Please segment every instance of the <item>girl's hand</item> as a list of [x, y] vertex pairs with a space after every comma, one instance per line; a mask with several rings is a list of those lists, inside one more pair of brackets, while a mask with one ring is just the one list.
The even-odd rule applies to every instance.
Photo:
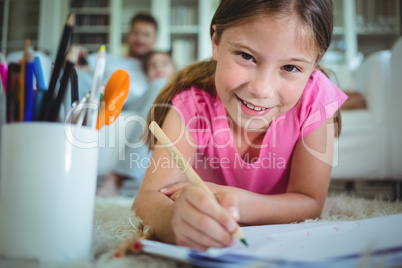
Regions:
[[203, 250], [212, 247], [220, 248], [229, 246], [233, 244], [232, 233], [237, 229], [238, 211], [237, 197], [233, 194], [228, 192], [219, 192], [215, 194], [216, 200], [212, 197], [202, 188], [190, 185], [188, 185], [180, 189], [181, 192], [174, 203], [173, 211], [173, 215], [171, 223], [175, 237], [175, 241], [177, 245], [185, 246]]
[[[191, 185], [189, 182], [178, 182], [180, 183], [176, 183], [164, 188], [160, 189], [159, 191], [164, 194], [168, 196], [174, 201], [176, 201], [180, 194], [182, 189], [186, 186]], [[210, 190], [214, 193], [224, 189], [220, 189], [219, 185], [215, 184], [216, 183], [205, 182], [205, 183]]]

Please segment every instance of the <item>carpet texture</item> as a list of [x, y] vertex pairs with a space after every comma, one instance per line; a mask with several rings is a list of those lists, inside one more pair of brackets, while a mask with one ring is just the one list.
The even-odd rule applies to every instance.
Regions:
[[[95, 206], [92, 253], [92, 261], [83, 261], [57, 266], [63, 268], [112, 268], [153, 267], [157, 268], [170, 267], [193, 267], [189, 265], [176, 262], [172, 260], [162, 258], [143, 254], [137, 255], [129, 255], [119, 259], [113, 258], [113, 254], [116, 247], [125, 240], [132, 237], [138, 228], [142, 228], [142, 224], [130, 210], [133, 200], [132, 198], [122, 197], [108, 199], [96, 198]], [[357, 220], [402, 213], [402, 202], [387, 202], [380, 198], [376, 200], [372, 200], [348, 196], [343, 194], [331, 195], [327, 198], [322, 215], [319, 219], [310, 219], [303, 222], [307, 223], [325, 221], [340, 221]], [[0, 260], [0, 268], [7, 267], [25, 267], [30, 268], [43, 267], [30, 263], [20, 263], [16, 266], [11, 263], [5, 264]]]
[[[173, 261], [152, 256], [142, 255], [130, 255], [120, 259], [114, 259], [112, 255], [116, 246], [129, 237], [142, 225], [130, 210], [133, 199], [120, 197], [119, 198], [107, 199], [96, 198], [93, 238], [93, 246], [92, 251], [94, 258], [93, 263], [82, 263], [77, 266], [65, 266], [68, 267], [158, 267], [191, 267]], [[382, 199], [371, 200], [343, 195], [329, 195], [325, 204], [322, 215], [319, 219], [311, 219], [303, 222], [334, 221], [357, 220], [402, 213], [402, 203], [398, 202], [393, 202], [379, 201]]]

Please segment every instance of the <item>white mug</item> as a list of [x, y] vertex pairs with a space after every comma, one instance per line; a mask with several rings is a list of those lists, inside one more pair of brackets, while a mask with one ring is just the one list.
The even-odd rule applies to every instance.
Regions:
[[34, 123], [18, 123], [3, 125], [2, 129], [1, 150], [0, 209], [0, 254], [8, 258], [27, 259], [34, 259], [44, 262], [61, 262], [87, 259], [90, 253], [93, 222], [94, 203], [97, 174], [98, 146], [98, 132], [93, 129], [58, 123], [32, 122]]

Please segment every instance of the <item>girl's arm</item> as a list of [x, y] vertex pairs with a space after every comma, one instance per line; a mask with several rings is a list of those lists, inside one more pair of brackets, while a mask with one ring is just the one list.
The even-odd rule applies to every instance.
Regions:
[[[272, 224], [287, 223], [312, 218], [316, 218], [320, 216], [324, 205], [329, 185], [332, 166], [334, 142], [334, 126], [333, 119], [331, 118], [310, 134], [297, 142], [291, 160], [291, 164], [289, 181], [286, 193], [277, 195], [266, 195], [256, 194], [239, 189], [231, 189], [238, 195], [240, 202], [240, 222], [253, 225], [260, 224]], [[249, 207], [259, 208], [251, 211]]]
[[[292, 222], [310, 218], [315, 218], [320, 216], [325, 201], [330, 179], [333, 155], [334, 133], [333, 119], [331, 118], [325, 123], [310, 134], [297, 142], [292, 156], [289, 182], [286, 193], [275, 195], [268, 195], [258, 194], [234, 187], [224, 186], [209, 184], [212, 191], [225, 191], [233, 193], [238, 197], [240, 213], [240, 222], [247, 225], [276, 224]], [[165, 193], [169, 195], [176, 191], [178, 191], [183, 184], [170, 186]]]
[[[180, 197], [174, 202], [159, 190], [165, 187], [177, 183], [187, 181], [185, 177], [175, 165], [171, 157], [164, 148], [155, 147], [143, 181], [135, 199], [132, 209], [146, 224], [151, 226], [157, 239], [167, 242], [203, 249], [213, 246], [218, 247], [228, 246], [231, 242], [231, 232], [236, 226], [235, 220], [229, 212], [231, 207], [236, 207], [236, 197], [232, 194], [222, 193], [216, 194], [219, 204], [203, 190], [196, 187], [189, 186], [184, 188]], [[188, 162], [192, 164], [196, 153], [195, 140], [188, 131], [177, 112], [171, 109], [168, 113], [163, 124], [162, 129]]]

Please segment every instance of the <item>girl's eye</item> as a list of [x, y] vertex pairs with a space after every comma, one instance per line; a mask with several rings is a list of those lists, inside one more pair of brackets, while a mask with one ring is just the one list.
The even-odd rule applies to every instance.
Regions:
[[297, 66], [291, 65], [286, 65], [281, 68], [284, 70], [284, 71], [292, 73], [296, 71], [300, 71], [299, 68], [295, 67]]
[[254, 60], [253, 56], [252, 56], [249, 54], [242, 52], [239, 53], [239, 54], [242, 58], [243, 59], [247, 61], [252, 61]]

